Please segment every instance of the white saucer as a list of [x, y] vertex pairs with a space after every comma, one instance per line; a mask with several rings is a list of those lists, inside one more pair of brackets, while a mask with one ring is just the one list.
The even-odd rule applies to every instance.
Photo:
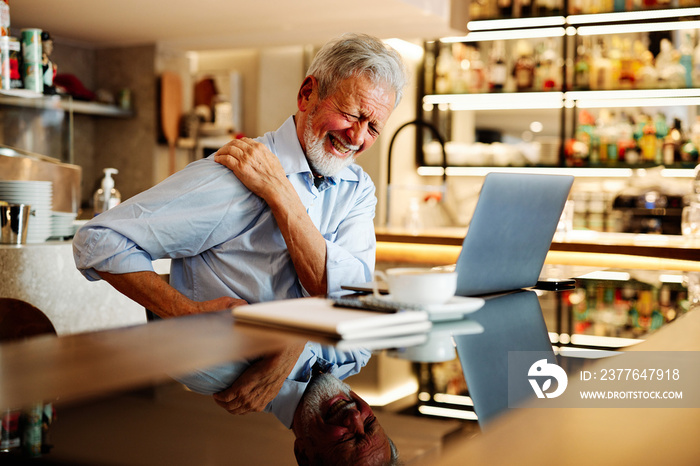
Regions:
[[485, 301], [481, 298], [454, 296], [450, 300], [443, 304], [429, 304], [425, 305], [419, 304], [402, 303], [394, 300], [391, 295], [383, 295], [379, 297], [372, 295], [362, 296], [360, 299], [368, 303], [376, 302], [389, 306], [401, 309], [416, 310], [420, 310], [428, 312], [431, 321], [452, 320], [458, 319], [465, 315], [476, 311], [485, 305]]

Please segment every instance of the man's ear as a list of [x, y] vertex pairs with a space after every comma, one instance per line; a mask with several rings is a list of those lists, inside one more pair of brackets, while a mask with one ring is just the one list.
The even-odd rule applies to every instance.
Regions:
[[294, 445], [294, 452], [297, 463], [301, 466], [305, 466], [310, 464], [310, 460], [305, 451], [302, 444], [302, 440], [300, 438], [296, 438]]
[[298, 109], [302, 112], [306, 110], [314, 95], [314, 93], [317, 97], [317, 89], [318, 83], [316, 79], [312, 76], [307, 76], [302, 83], [297, 97], [298, 105]]

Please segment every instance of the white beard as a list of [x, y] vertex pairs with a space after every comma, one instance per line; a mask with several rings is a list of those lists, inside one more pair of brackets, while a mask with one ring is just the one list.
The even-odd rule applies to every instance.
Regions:
[[[312, 169], [316, 174], [324, 176], [333, 176], [354, 162], [357, 156], [356, 154], [350, 154], [343, 158], [327, 153], [324, 147], [324, 140], [316, 138], [313, 134], [311, 126], [311, 120], [316, 112], [312, 112], [307, 120], [304, 135], [307, 159]], [[346, 146], [358, 151], [359, 147], [346, 144]]]
[[340, 393], [350, 396], [351, 387], [330, 374], [321, 374], [314, 377], [309, 385], [301, 401], [302, 405], [301, 408], [300, 419], [302, 424], [301, 429], [308, 436], [307, 427], [311, 419], [323, 416], [322, 407], [324, 402], [333, 398]]

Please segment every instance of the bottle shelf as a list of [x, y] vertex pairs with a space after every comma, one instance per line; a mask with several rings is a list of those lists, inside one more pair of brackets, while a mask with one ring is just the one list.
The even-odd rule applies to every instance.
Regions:
[[23, 89], [17, 89], [15, 90], [0, 90], [0, 105], [6, 105], [18, 107], [39, 109], [71, 111], [74, 113], [99, 116], [122, 118], [127, 118], [133, 116], [133, 112], [114, 105], [93, 102], [77, 101], [69, 97], [56, 95], [52, 96], [37, 93]]
[[[635, 166], [631, 167], [607, 167], [602, 165], [596, 166], [574, 167], [560, 167], [526, 166], [519, 167], [507, 166], [447, 166], [446, 171], [440, 166], [428, 166], [424, 165], [418, 167], [417, 172], [419, 176], [443, 176], [443, 172], [450, 177], [482, 177], [491, 172], [524, 173], [564, 175], [572, 175], [580, 178], [584, 177], [605, 178], [630, 178], [636, 173], [641, 175], [646, 169], [656, 168], [652, 166], [644, 167]], [[695, 172], [693, 168], [660, 167], [661, 176], [665, 178], [695, 178]]]

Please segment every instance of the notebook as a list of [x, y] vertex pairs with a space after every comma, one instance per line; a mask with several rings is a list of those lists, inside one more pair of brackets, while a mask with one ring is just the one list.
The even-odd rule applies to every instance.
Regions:
[[[494, 173], [486, 175], [455, 269], [458, 273], [457, 296], [475, 296], [532, 287], [536, 285], [567, 199], [574, 180], [574, 176], [512, 173]], [[343, 287], [355, 291], [371, 291], [372, 283]]]
[[432, 326], [427, 311], [408, 311], [380, 312], [336, 307], [331, 299], [311, 297], [267, 302], [236, 307], [232, 311], [236, 321], [287, 329], [293, 329], [317, 334], [335, 339], [350, 340], [365, 340], [406, 335], [425, 334]]

